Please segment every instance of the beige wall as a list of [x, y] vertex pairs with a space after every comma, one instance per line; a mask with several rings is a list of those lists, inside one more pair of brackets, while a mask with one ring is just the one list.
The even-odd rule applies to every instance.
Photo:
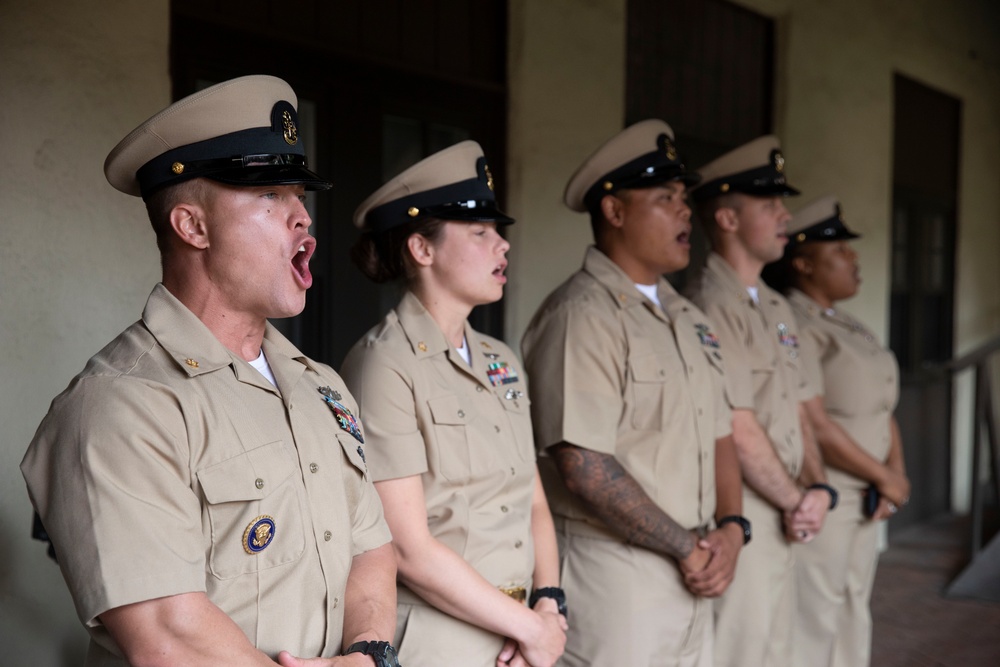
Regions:
[[50, 401], [95, 351], [140, 315], [148, 290], [160, 275], [154, 241], [140, 201], [117, 193], [107, 185], [101, 169], [105, 155], [128, 130], [169, 101], [167, 1], [82, 3], [69, 0], [45, 0], [41, 3], [0, 0], [0, 128], [4, 149], [0, 195], [0, 325], [0, 423], [4, 427], [0, 451], [0, 533], [5, 536], [0, 563], [0, 626], [5, 664], [81, 665], [87, 638], [77, 619], [57, 566], [46, 557], [43, 544], [29, 539], [31, 509], [17, 465]]
[[[64, 0], [24, 3], [0, 0], [0, 129], [6, 151], [0, 184], [0, 335], [0, 422], [5, 427], [0, 463], [0, 527], [8, 542], [0, 563], [0, 616], [6, 663], [46, 665], [79, 665], [85, 640], [56, 567], [43, 556], [43, 546], [27, 538], [31, 509], [16, 465], [51, 399], [95, 351], [137, 316], [158, 271], [155, 249], [140, 203], [107, 187], [100, 169], [105, 154], [126, 131], [169, 101], [167, 1], [79, 3]], [[849, 307], [884, 336], [887, 330], [888, 262], [891, 157], [892, 75], [895, 70], [964, 100], [956, 348], [959, 353], [1000, 331], [1000, 119], [1000, 45], [996, 42], [997, 11], [989, 1], [873, 3], [862, 0], [745, 0], [742, 4], [776, 19], [778, 27], [777, 131], [783, 139], [791, 177], [809, 199], [832, 189], [843, 199], [849, 220], [866, 235], [858, 244], [865, 278], [863, 292]], [[591, 234], [585, 217], [565, 210], [560, 201], [566, 178], [595, 146], [621, 128], [624, 116], [625, 0], [511, 0], [508, 203], [519, 222], [512, 230], [507, 339], [515, 346], [540, 300], [579, 265]], [[963, 462], [958, 460], [956, 495], [961, 492]], [[968, 403], [959, 391], [959, 410]]]

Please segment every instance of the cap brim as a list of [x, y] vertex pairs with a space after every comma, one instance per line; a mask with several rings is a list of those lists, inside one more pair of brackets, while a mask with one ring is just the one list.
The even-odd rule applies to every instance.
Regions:
[[303, 185], [306, 190], [326, 190], [332, 188], [332, 183], [322, 178], [307, 168], [296, 165], [270, 165], [253, 168], [244, 168], [221, 171], [201, 175], [207, 178], [231, 185], [252, 186]]
[[513, 224], [516, 220], [508, 216], [496, 208], [481, 206], [475, 209], [471, 209], [456, 207], [448, 211], [436, 212], [433, 217], [444, 220], [449, 220], [471, 222], [494, 222], [498, 224]]

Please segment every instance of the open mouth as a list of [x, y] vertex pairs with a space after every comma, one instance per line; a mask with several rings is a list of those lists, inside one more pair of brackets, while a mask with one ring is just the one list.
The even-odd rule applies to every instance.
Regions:
[[492, 275], [503, 282], [506, 282], [505, 270], [507, 266], [506, 261], [500, 264], [493, 270]]
[[677, 242], [681, 245], [685, 246], [690, 245], [690, 229], [687, 229], [678, 234], [676, 238]]
[[316, 243], [314, 239], [310, 237], [301, 242], [291, 261], [293, 271], [299, 282], [304, 289], [311, 287], [312, 282], [312, 278], [309, 266], [309, 261], [315, 250]]

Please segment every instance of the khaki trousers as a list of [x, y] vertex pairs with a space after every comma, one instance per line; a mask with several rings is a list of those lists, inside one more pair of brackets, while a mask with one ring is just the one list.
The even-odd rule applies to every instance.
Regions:
[[406, 667], [494, 667], [504, 642], [502, 637], [457, 619], [428, 605], [406, 588], [400, 587], [397, 608], [397, 626], [393, 644], [397, 648], [400, 664]]
[[[780, 512], [744, 485], [743, 496], [743, 513], [752, 523], [753, 539], [740, 553], [734, 580], [725, 593], [715, 601], [715, 667], [799, 667], [792, 660], [792, 624], [796, 601], [793, 551], [783, 535]], [[813, 662], [802, 663], [811, 667]]]
[[795, 545], [798, 598], [798, 612], [796, 616], [796, 664], [820, 667], [864, 667], [869, 664], [872, 626], [869, 606], [877, 560], [877, 523], [863, 518], [861, 491], [853, 490], [842, 493], [840, 505], [827, 515], [822, 532], [809, 544]]
[[563, 667], [633, 667], [710, 667], [712, 663], [712, 614], [710, 600], [693, 597], [685, 588], [675, 561], [645, 549], [628, 545], [578, 521], [566, 520], [556, 517], [561, 560], [561, 581], [567, 597], [569, 613], [566, 651], [558, 664]]

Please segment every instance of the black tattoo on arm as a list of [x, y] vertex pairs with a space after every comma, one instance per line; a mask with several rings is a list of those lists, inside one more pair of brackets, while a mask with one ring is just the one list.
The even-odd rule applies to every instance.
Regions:
[[566, 443], [551, 447], [550, 452], [568, 489], [575, 495], [612, 530], [630, 543], [665, 554], [680, 560], [686, 558], [694, 548], [696, 541], [692, 532], [682, 527], [658, 507], [613, 456], [585, 449]]

